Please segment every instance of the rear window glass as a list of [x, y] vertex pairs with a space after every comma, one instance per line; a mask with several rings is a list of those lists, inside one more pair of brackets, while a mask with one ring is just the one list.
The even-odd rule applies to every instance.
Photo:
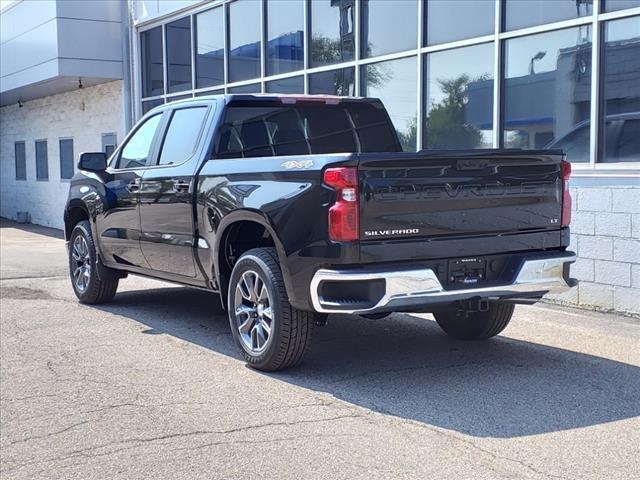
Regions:
[[227, 158], [316, 154], [363, 152], [378, 152], [401, 151], [396, 136], [384, 109], [369, 104], [345, 103], [336, 105], [231, 106], [227, 110], [216, 145], [216, 158]]

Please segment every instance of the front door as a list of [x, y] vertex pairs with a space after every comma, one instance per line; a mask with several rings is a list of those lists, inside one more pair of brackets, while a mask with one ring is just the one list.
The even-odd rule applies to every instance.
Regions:
[[193, 195], [195, 187], [192, 182], [198, 166], [198, 146], [208, 109], [207, 105], [194, 107], [180, 108], [173, 111], [160, 146], [157, 162], [144, 172], [140, 194], [141, 245], [142, 251], [152, 270], [188, 277], [195, 277], [197, 272], [194, 260], [195, 223], [193, 213]]
[[137, 127], [136, 131], [126, 142], [106, 172], [107, 176], [105, 183], [105, 204], [103, 214], [98, 216], [96, 220], [97, 233], [103, 259], [106, 264], [117, 264], [147, 268], [148, 266], [140, 247], [140, 232], [139, 199], [142, 177], [146, 167], [148, 158], [152, 156], [162, 112], [149, 118]]

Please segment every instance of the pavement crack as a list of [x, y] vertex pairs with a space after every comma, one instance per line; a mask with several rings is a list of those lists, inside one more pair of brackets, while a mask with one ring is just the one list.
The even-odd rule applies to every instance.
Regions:
[[85, 420], [73, 424], [61, 430], [60, 430], [42, 435], [36, 435], [17, 440], [8, 443], [3, 447], [9, 447], [20, 443], [24, 443], [33, 440], [52, 437], [52, 436], [56, 436], [90, 422], [90, 420]]
[[56, 394], [34, 394], [36, 395], [23, 396], [25, 397], [7, 398], [3, 399], [3, 401], [14, 402], [23, 401], [33, 399], [50, 398], [59, 396]]

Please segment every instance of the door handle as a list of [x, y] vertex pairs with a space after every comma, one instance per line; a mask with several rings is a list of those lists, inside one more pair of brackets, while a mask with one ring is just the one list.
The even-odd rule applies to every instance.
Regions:
[[127, 191], [131, 193], [135, 193], [139, 191], [140, 189], [140, 180], [141, 179], [137, 178], [128, 183], [126, 187]]
[[183, 180], [173, 180], [173, 191], [177, 193], [185, 193], [189, 191], [190, 184], [191, 183]]

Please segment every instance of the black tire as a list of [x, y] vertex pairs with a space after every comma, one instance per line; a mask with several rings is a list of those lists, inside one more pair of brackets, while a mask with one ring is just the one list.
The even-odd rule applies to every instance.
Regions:
[[[118, 274], [99, 264], [89, 222], [85, 220], [78, 223], [74, 228], [70, 237], [68, 252], [68, 259], [71, 283], [75, 293], [80, 302], [84, 304], [99, 304], [109, 302], [115, 295], [118, 287], [119, 279]], [[77, 272], [81, 264], [86, 268], [82, 273], [84, 282], [78, 282]], [[80, 251], [76, 249], [76, 245], [86, 246], [86, 256]], [[83, 274], [88, 270], [88, 275]]]
[[[229, 281], [228, 302], [229, 319], [233, 337], [240, 348], [243, 356], [249, 365], [261, 371], [277, 371], [292, 367], [301, 361], [310, 344], [313, 326], [316, 320], [314, 313], [302, 311], [290, 306], [275, 248], [256, 248], [245, 252], [235, 264]], [[253, 300], [246, 287], [251, 283], [250, 278], [254, 278]], [[267, 300], [262, 296], [262, 285], [266, 288]], [[241, 304], [236, 307], [237, 295]], [[261, 304], [264, 315], [259, 314]], [[265, 343], [260, 347], [260, 340]], [[271, 316], [265, 315], [268, 310]], [[269, 331], [265, 330], [268, 323]]]
[[481, 312], [477, 311], [470, 312], [462, 310], [457, 310], [453, 308], [434, 312], [434, 316], [438, 324], [445, 333], [454, 338], [464, 340], [481, 340], [490, 338], [495, 336], [502, 332], [508, 325], [512, 317], [515, 305], [514, 304], [498, 302], [489, 302], [489, 310]]

